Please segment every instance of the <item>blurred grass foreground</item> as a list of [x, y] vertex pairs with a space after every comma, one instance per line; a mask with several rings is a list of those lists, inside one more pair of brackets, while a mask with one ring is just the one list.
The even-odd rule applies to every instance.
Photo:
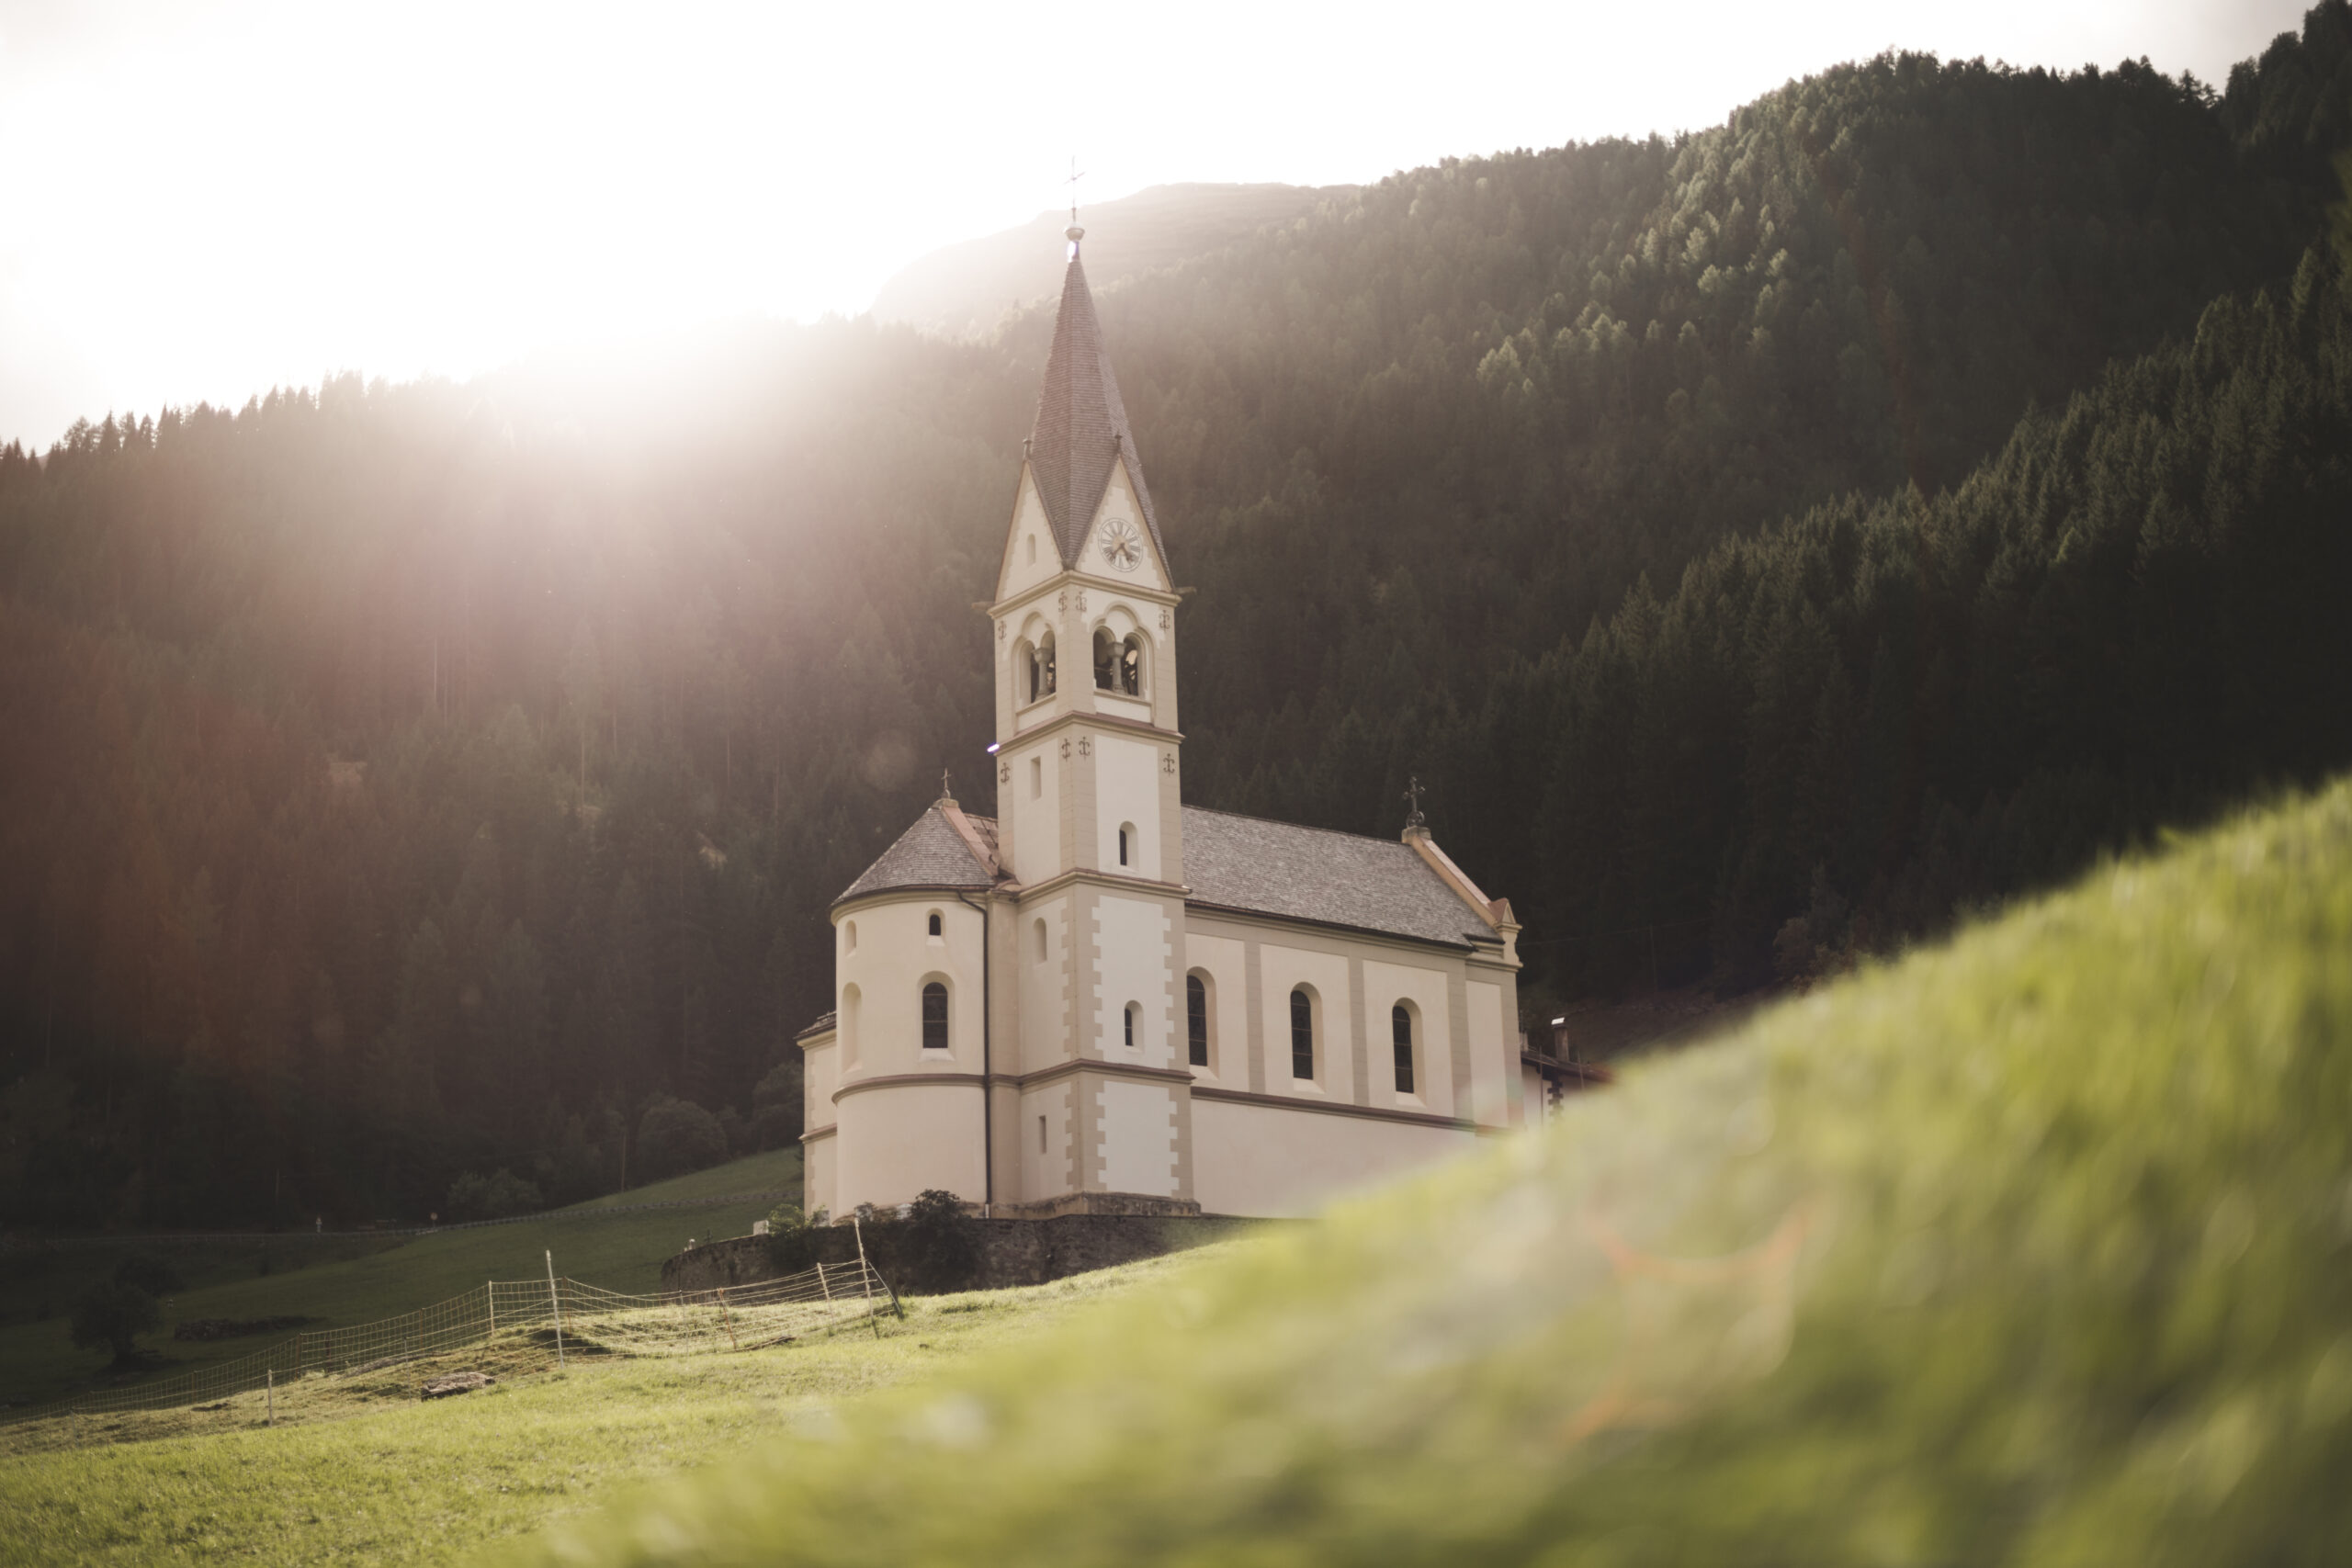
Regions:
[[1538, 1140], [1516, 1141], [1121, 1301], [948, 1379], [846, 1405], [752, 1457], [564, 1528], [526, 1550], [568, 1562], [1088, 1563], [2221, 1562], [2335, 1561], [2352, 1537], [2352, 787], [2341, 785], [2096, 874], [1934, 950], [1768, 1013], [1731, 1040], [1642, 1068]]

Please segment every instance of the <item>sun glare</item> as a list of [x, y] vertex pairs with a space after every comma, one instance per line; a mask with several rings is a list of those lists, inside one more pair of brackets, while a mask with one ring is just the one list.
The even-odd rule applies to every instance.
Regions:
[[0, 229], [0, 436], [46, 441], [73, 416], [205, 398], [224, 401], [345, 367], [375, 376], [469, 375], [543, 345], [609, 343], [747, 311], [797, 318], [861, 310], [892, 271], [935, 246], [1021, 222], [1054, 203], [1071, 152], [1083, 155], [1094, 200], [1174, 179], [1356, 182], [1449, 155], [1700, 125], [1792, 74], [1896, 44], [2073, 63], [2169, 39], [2187, 64], [2258, 45], [2272, 17], [2236, 17], [2210, 43], [2204, 13], [2052, 19], [2019, 5], [1889, 16], [1882, 6], [1775, 17], [1719, 6], [1702, 51], [1658, 38], [1649, 17], [1618, 6], [1495, 7], [1410, 41], [1376, 17], [1207, 6], [1182, 25], [1075, 6], [1003, 14], [973, 7], [916, 7], [886, 19], [859, 7], [717, 6], [158, 4], [139, 0], [0, 22], [0, 137], [17, 221]]

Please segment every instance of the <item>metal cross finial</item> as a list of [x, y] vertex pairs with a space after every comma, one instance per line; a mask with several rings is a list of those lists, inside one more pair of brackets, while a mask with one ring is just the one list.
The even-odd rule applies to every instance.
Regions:
[[1075, 227], [1078, 217], [1078, 182], [1084, 177], [1084, 172], [1078, 170], [1076, 158], [1073, 154], [1070, 163], [1071, 174], [1064, 183], [1069, 186], [1071, 200], [1070, 210], [1071, 223]]
[[1427, 823], [1421, 808], [1420, 798], [1424, 789], [1416, 774], [1410, 776], [1408, 788], [1404, 795], [1410, 804], [1410, 809], [1406, 826], [1408, 830], [1415, 829], [1426, 829]]
[[943, 767], [942, 786], [942, 800], [952, 799], [951, 771]]

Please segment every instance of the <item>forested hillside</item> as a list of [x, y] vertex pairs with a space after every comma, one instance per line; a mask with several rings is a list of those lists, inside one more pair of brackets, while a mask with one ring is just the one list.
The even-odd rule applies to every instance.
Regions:
[[[2246, 790], [2351, 759], [2344, 631], [2347, 330], [2337, 272], [2313, 251], [2344, 135], [2352, 10], [2333, 0], [2218, 94], [2133, 66], [2066, 77], [1894, 56], [1792, 85], [1702, 135], [1448, 163], [1326, 203], [1311, 217], [1103, 296], [1105, 327], [1182, 581], [1188, 799], [1367, 831], [1395, 832], [1408, 772], [1433, 780], [1432, 824], [1460, 861], [1529, 918], [1530, 998], [1706, 978], [1734, 987], [1891, 945]], [[458, 1172], [513, 1168], [551, 1201], [609, 1189], [659, 1096], [725, 1111], [739, 1146], [797, 1131], [790, 1032], [829, 1004], [824, 908], [954, 769], [966, 804], [988, 808], [986, 594], [1051, 320], [1033, 313], [989, 342], [956, 345], [865, 322], [741, 331], [700, 357], [616, 385], [533, 367], [465, 387], [358, 383], [80, 427], [47, 454], [0, 456], [0, 986], [6, 1218], [70, 1224], [411, 1215], [439, 1207]]]

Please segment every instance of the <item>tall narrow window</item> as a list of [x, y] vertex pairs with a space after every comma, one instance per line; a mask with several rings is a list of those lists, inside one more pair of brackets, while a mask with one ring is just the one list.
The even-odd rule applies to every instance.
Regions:
[[1042, 1156], [1047, 1152], [1047, 1122], [1046, 1116], [1040, 1115], [1037, 1119], [1039, 1149]]
[[1042, 795], [1042, 759], [1031, 758], [1029, 765], [1029, 773], [1033, 799], [1040, 798]]
[[1048, 957], [1048, 935], [1045, 920], [1040, 919], [1033, 923], [1034, 955], [1035, 962], [1044, 963]]
[[1392, 1026], [1394, 1044], [1396, 1090], [1401, 1094], [1415, 1093], [1413, 1056], [1412, 1017], [1408, 1009], [1400, 1003], [1392, 1009]]
[[948, 1000], [946, 988], [942, 983], [933, 982], [924, 986], [922, 994], [922, 1047], [927, 1050], [946, 1050], [949, 1044], [948, 1025]]
[[1194, 1066], [1206, 1066], [1208, 1063], [1208, 1010], [1205, 984], [1196, 974], [1186, 978], [1189, 1062]]
[[1314, 1011], [1312, 998], [1303, 987], [1291, 992], [1290, 1002], [1293, 1069], [1294, 1079], [1311, 1080], [1315, 1076]]
[[1136, 1046], [1136, 1024], [1138, 1009], [1135, 1003], [1129, 1003], [1123, 1011], [1124, 1044], [1130, 1049]]
[[939, 912], [933, 912], [928, 917], [928, 936], [938, 937], [943, 934], [942, 917]]
[[1036, 559], [1036, 540], [1034, 535], [1026, 537], [1026, 563], [1034, 565]]
[[1129, 829], [1123, 826], [1118, 829], [1117, 841], [1117, 853], [1118, 864], [1124, 867], [1129, 864]]

